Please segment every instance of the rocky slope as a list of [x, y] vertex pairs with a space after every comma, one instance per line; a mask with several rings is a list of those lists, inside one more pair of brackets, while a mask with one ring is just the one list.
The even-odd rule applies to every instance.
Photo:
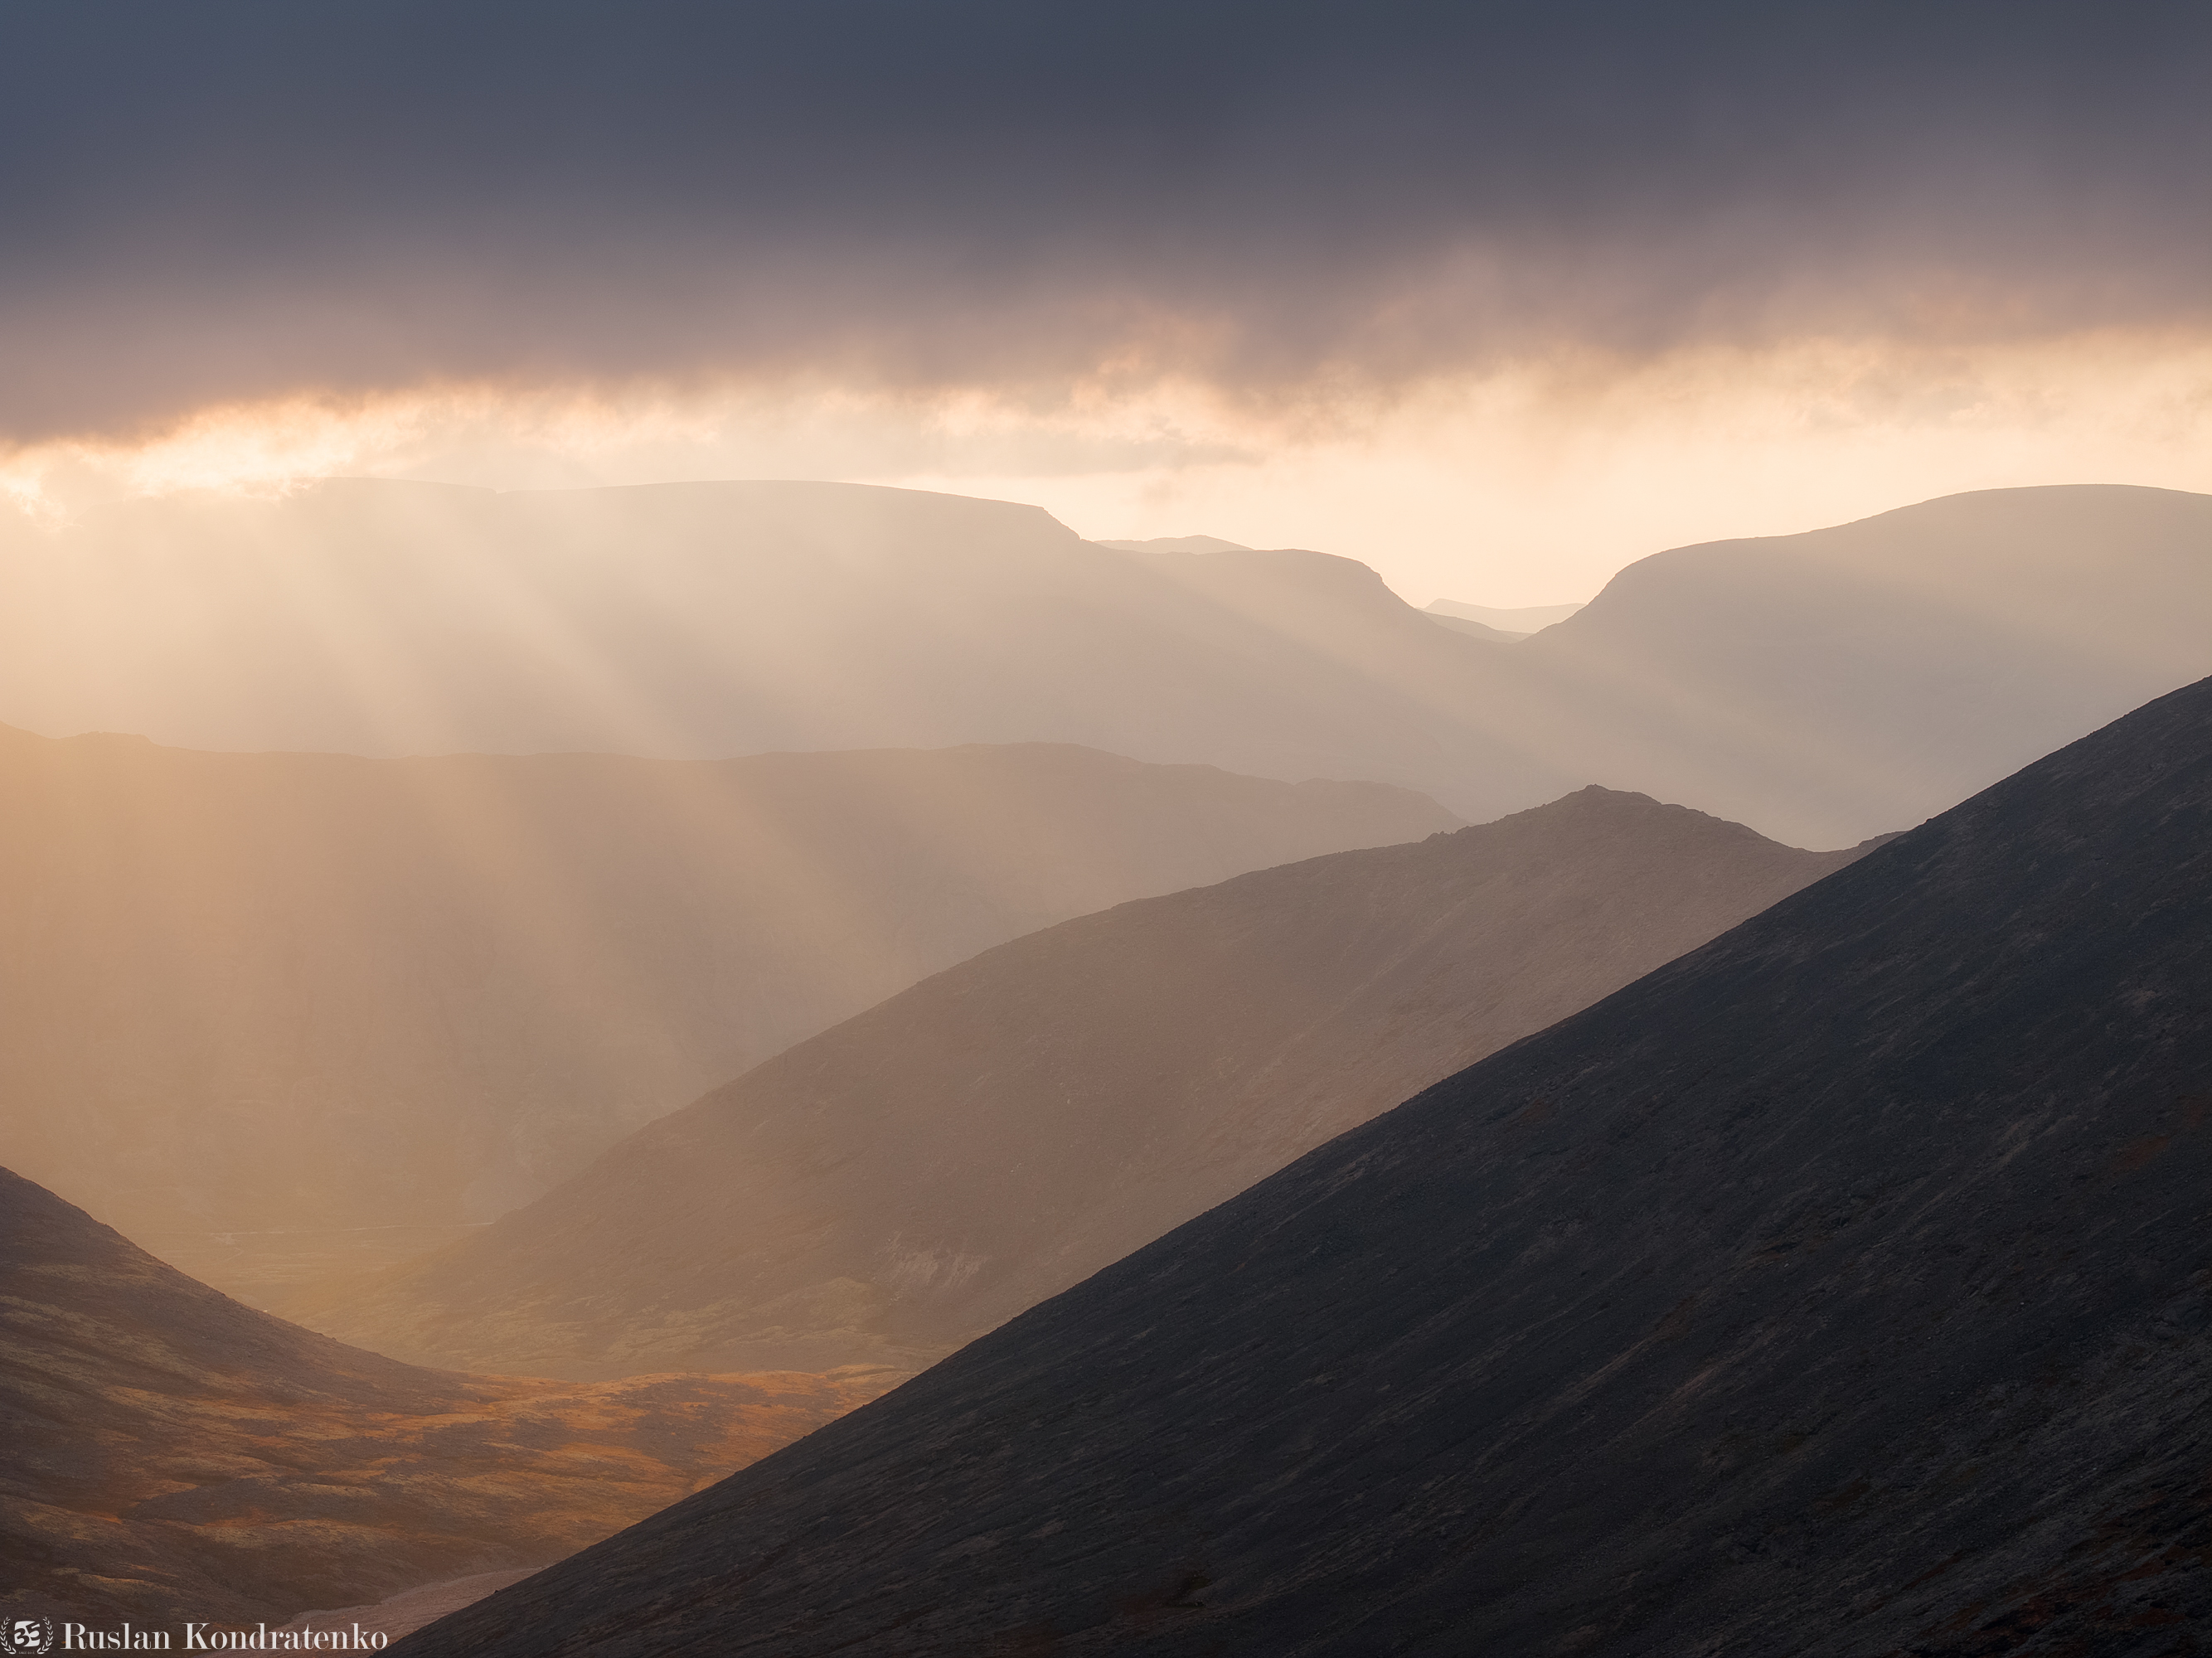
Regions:
[[1078, 914], [1331, 850], [1412, 840], [1457, 822], [1425, 799], [1377, 785], [1275, 782], [1051, 746], [769, 756], [708, 763], [580, 755], [370, 761], [337, 756], [206, 754], [115, 737], [55, 740], [0, 731], [0, 1156], [193, 1273], [263, 1304], [288, 1279], [419, 1253], [544, 1192], [629, 1130], [910, 983], [996, 943]]
[[404, 1654], [1255, 1654], [2145, 1655], [2197, 1651], [2212, 1608], [2212, 681], [2166, 697], [2034, 765], [1597, 1005], [1444, 1082], [967, 1348], [887, 1398], [636, 1527], [408, 1639]]
[[1410, 845], [1322, 857], [1079, 919], [986, 952], [803, 1044], [623, 1143], [565, 1186], [453, 1248], [374, 1281], [319, 1285], [283, 1304], [289, 1315], [362, 1345], [422, 1362], [591, 1378], [663, 1370], [817, 1369], [858, 1361], [918, 1367], [1076, 1281], [1444, 1075], [1583, 1006], [1845, 863], [1855, 854], [1802, 853], [1684, 808], [1592, 787], [1534, 811]]
[[0, 1169], [0, 1417], [8, 1453], [0, 1466], [0, 1545], [11, 1614], [173, 1627], [183, 1621], [278, 1622], [301, 1610], [365, 1603], [422, 1583], [555, 1560], [801, 1435], [883, 1390], [893, 1373], [652, 1377], [601, 1387], [458, 1375], [400, 1365], [254, 1312], [169, 1268], [40, 1187]]

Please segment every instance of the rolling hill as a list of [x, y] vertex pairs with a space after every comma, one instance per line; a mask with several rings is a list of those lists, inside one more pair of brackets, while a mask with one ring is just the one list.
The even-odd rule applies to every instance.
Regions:
[[1214, 1205], [1433, 1081], [1586, 1005], [1852, 859], [1856, 853], [1801, 853], [1701, 814], [1593, 787], [1537, 810], [1413, 844], [1325, 856], [1078, 919], [984, 952], [801, 1044], [632, 1137], [538, 1201], [438, 1254], [377, 1278], [312, 1285], [278, 1304], [289, 1315], [354, 1343], [421, 1363], [596, 1380], [641, 1371], [810, 1369], [866, 1362], [917, 1369]]

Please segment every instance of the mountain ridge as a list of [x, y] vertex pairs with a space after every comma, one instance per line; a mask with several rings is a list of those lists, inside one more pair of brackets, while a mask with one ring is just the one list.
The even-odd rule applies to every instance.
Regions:
[[803, 1369], [862, 1362], [917, 1369], [1466, 1064], [1593, 1000], [1856, 856], [1799, 852], [1696, 811], [1592, 786], [1523, 814], [1399, 846], [1322, 857], [1103, 911], [1000, 945], [895, 996], [627, 1139], [560, 1189], [445, 1251], [380, 1275], [307, 1286], [277, 1303], [289, 1315], [355, 1343], [426, 1363], [595, 1379], [636, 1370]]
[[1300, 550], [1129, 553], [1083, 540], [1035, 507], [873, 486], [735, 482], [503, 495], [356, 480], [261, 502], [177, 499], [117, 504], [52, 535], [0, 513], [0, 718], [42, 730], [131, 729], [199, 746], [389, 751], [599, 750], [670, 756], [1050, 740], [1278, 778], [1369, 777], [1420, 790], [1474, 822], [1525, 808], [1590, 781], [1690, 803], [1791, 843], [1835, 847], [1925, 817], [2143, 700], [2212, 671], [2212, 496], [2113, 484], [2051, 486], [1947, 496], [1823, 531], [1668, 550], [1631, 565], [1575, 616], [1504, 653], [1402, 603], [1364, 565]]

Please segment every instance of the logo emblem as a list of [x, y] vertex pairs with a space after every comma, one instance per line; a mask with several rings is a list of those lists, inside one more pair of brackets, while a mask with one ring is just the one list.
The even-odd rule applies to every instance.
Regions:
[[10, 1658], [40, 1658], [56, 1650], [55, 1630], [51, 1619], [41, 1617], [25, 1617], [10, 1614], [0, 1622], [0, 1652]]

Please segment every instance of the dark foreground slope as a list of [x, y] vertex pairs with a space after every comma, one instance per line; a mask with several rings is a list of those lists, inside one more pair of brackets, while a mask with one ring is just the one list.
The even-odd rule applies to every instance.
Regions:
[[421, 1583], [554, 1560], [796, 1437], [882, 1389], [890, 1373], [657, 1377], [593, 1387], [422, 1370], [368, 1354], [249, 1309], [170, 1269], [39, 1186], [0, 1169], [0, 1588], [9, 1615], [113, 1625], [276, 1621], [308, 1608], [361, 1605]]
[[111, 736], [52, 740], [0, 730], [0, 1161], [82, 1204], [167, 1260], [263, 1306], [287, 1279], [418, 1254], [546, 1191], [631, 1130], [796, 1042], [982, 949], [1078, 914], [1330, 851], [1414, 840], [1457, 822], [1426, 799], [1380, 785], [1275, 782], [1053, 745], [802, 755], [685, 763], [590, 754], [368, 760], [332, 755], [198, 753]]
[[2212, 681], [2170, 695], [2044, 761], [1592, 1008], [1443, 1084], [988, 1337], [883, 1400], [640, 1527], [414, 1637], [410, 1654], [1602, 1654], [2166, 1653], [2202, 1649], [2190, 1620], [2212, 1617]]
[[1689, 810], [1593, 787], [1527, 813], [1405, 846], [1330, 855], [1078, 919], [984, 953], [787, 1052], [629, 1140], [538, 1202], [425, 1261], [286, 1300], [282, 1310], [343, 1339], [419, 1363], [591, 1379], [661, 1370], [817, 1370], [862, 1362], [917, 1370], [1462, 1066], [1581, 1008], [1857, 856], [1798, 851]]

